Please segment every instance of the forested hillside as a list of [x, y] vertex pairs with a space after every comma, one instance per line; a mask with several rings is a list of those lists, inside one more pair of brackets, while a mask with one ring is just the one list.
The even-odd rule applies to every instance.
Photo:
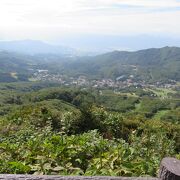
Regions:
[[151, 49], [134, 52], [114, 52], [94, 57], [75, 57], [71, 58], [61, 57], [57, 55], [37, 55], [31, 56], [2, 51], [0, 55], [0, 160], [0, 173], [39, 174], [82, 175], [134, 176], [157, 176], [160, 161], [163, 157], [170, 156], [175, 157], [180, 159], [180, 97], [179, 74], [180, 52], [179, 48], [172, 48], [166, 47], [161, 49]]
[[13, 53], [5, 51], [0, 51], [0, 82], [7, 82], [22, 81], [27, 81], [30, 74], [31, 73], [29, 69], [34, 65], [32, 64], [36, 62], [35, 61], [33, 62], [31, 58], [29, 56], [15, 53]]
[[158, 49], [151, 49], [143, 50], [135, 52], [126, 52], [116, 51], [102, 55], [96, 56], [97, 57], [82, 58], [80, 60], [65, 66], [65, 71], [69, 71], [69, 73], [74, 74], [85, 74], [90, 76], [103, 77], [116, 78], [116, 77], [124, 75], [128, 77], [128, 75], [134, 75], [138, 79], [145, 80], [150, 82], [157, 81], [164, 81], [170, 79], [176, 80], [180, 80], [180, 48], [174, 47], [165, 47]]
[[178, 92], [169, 93], [167, 97], [159, 94], [152, 96], [153, 92], [148, 92], [142, 89], [129, 89], [129, 91], [123, 90], [117, 94], [110, 90], [100, 90], [85, 89], [70, 87], [61, 87], [57, 84], [37, 83], [8, 83], [0, 85], [0, 173], [56, 174], [65, 175], [100, 175], [123, 176], [156, 176], [158, 172], [159, 164], [162, 158], [168, 156], [172, 156], [180, 158], [180, 141], [179, 137], [180, 125], [180, 111], [179, 106], [180, 104]]

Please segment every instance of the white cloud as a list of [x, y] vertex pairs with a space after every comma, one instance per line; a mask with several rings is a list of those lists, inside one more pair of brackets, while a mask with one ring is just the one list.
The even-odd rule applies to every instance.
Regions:
[[[176, 0], [121, 0], [123, 1], [119, 0], [113, 0], [114, 2], [115, 3], [121, 5], [137, 6], [148, 7], [156, 8], [160, 8], [167, 7], [165, 8], [176, 7], [180, 7], [180, 2]], [[110, 3], [111, 2], [113, 1], [110, 0], [105, 0]]]
[[[180, 35], [180, 23], [178, 23], [178, 19], [180, 19], [180, 1], [172, 0], [0, 0], [0, 38], [27, 38], [46, 39], [50, 39], [69, 34], [78, 33], [112, 34], [131, 34], [164, 33]], [[171, 10], [170, 12], [167, 8]]]

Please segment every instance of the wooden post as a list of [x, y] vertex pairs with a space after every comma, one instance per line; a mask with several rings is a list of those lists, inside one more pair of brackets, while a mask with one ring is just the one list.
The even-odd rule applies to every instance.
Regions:
[[180, 160], [178, 160], [174, 158], [164, 158], [161, 162], [159, 174], [159, 178], [162, 180], [180, 180]]

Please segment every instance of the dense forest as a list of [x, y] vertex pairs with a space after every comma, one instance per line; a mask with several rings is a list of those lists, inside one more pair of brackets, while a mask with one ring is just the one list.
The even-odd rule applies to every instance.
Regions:
[[153, 89], [146, 90], [140, 87], [131, 87], [121, 90], [117, 93], [110, 89], [99, 89], [61, 86], [55, 83], [29, 82], [16, 82], [12, 83], [0, 83], [0, 90], [0, 173], [47, 174], [74, 175], [99, 175], [122, 176], [156, 176], [158, 173], [159, 164], [162, 158], [168, 156], [176, 157], [180, 159], [180, 95], [178, 89], [169, 90], [163, 89]]

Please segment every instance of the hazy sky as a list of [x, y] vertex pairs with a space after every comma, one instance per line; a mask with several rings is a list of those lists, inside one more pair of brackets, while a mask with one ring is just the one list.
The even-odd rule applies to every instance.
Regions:
[[145, 35], [166, 36], [174, 38], [180, 38], [180, 0], [0, 0], [0, 40], [27, 39], [34, 39], [55, 41], [57, 39], [79, 35], [93, 34], [96, 36], [132, 36]]

